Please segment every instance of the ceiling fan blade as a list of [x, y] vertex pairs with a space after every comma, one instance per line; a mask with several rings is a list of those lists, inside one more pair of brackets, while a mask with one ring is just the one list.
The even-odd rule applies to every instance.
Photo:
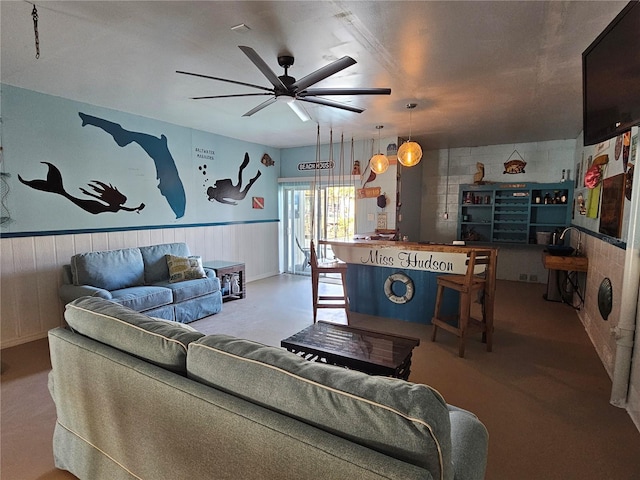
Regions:
[[345, 110], [357, 113], [363, 113], [364, 109], [341, 103], [326, 99], [313, 97], [299, 97], [298, 100], [328, 106]]
[[249, 87], [256, 88], [270, 92], [273, 92], [273, 89], [257, 85], [227, 79], [223, 78], [194, 73], [182, 71], [176, 71], [176, 73], [193, 76], [209, 79], [226, 82]]
[[335, 95], [388, 95], [392, 92], [390, 88], [310, 88], [312, 89], [307, 89], [297, 94], [298, 97], [315, 96], [317, 95], [322, 96], [326, 95], [330, 96]]
[[272, 95], [272, 93], [256, 93], [252, 94], [236, 94], [222, 95], [206, 96], [194, 97], [190, 97], [190, 99], [196, 99], [194, 100], [205, 99], [225, 98], [242, 97], [255, 96], [259, 96]]
[[261, 110], [276, 101], [276, 97], [273, 97], [255, 107], [244, 114], [243, 116], [250, 116]]
[[285, 91], [287, 90], [286, 86], [283, 83], [278, 77], [257, 53], [252, 48], [245, 46], [238, 46], [245, 54], [256, 66], [276, 89], [281, 89]]
[[294, 99], [287, 102], [289, 106], [300, 119], [301, 121], [306, 122], [312, 119], [304, 107]]
[[314, 84], [348, 67], [358, 62], [349, 56], [345, 56], [315, 71], [293, 83], [292, 88], [296, 91], [301, 91]]

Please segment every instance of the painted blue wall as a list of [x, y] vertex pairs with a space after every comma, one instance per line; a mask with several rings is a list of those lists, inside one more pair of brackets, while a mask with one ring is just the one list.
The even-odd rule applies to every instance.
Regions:
[[[2, 84], [3, 171], [9, 190], [4, 199], [2, 231], [2, 236], [18, 236], [85, 231], [213, 224], [278, 221], [277, 182], [280, 166], [280, 150], [125, 113]], [[231, 188], [227, 193], [241, 192], [260, 173], [242, 199], [225, 198], [237, 205], [224, 204], [211, 198], [217, 181], [221, 180]], [[126, 200], [103, 201], [111, 194], [117, 196], [116, 189]], [[253, 196], [264, 199], [262, 209], [254, 208]], [[260, 161], [267, 153], [276, 164], [270, 166]], [[242, 172], [242, 183], [238, 177], [246, 154], [249, 160]]]

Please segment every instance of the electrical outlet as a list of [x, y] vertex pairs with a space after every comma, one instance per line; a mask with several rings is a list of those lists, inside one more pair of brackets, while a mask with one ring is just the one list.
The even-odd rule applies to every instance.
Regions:
[[529, 281], [532, 282], [538, 282], [538, 280], [537, 275], [530, 275], [529, 277]]
[[522, 281], [527, 281], [528, 276], [526, 275], [528, 274], [522, 274], [522, 272], [519, 276], [519, 280]]
[[374, 221], [374, 214], [372, 213], [368, 213], [367, 216], [367, 220], [370, 221]]

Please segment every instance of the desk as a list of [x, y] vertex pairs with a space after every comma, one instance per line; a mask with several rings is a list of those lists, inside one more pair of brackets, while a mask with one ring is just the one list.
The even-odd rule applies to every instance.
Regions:
[[222, 288], [225, 275], [226, 276], [238, 275], [239, 291], [232, 293], [231, 284], [228, 291], [223, 292], [223, 301], [225, 300], [240, 299], [245, 298], [246, 293], [245, 282], [245, 264], [243, 263], [224, 261], [209, 261], [207, 262], [203, 262], [203, 267], [214, 269], [218, 278], [219, 278]]

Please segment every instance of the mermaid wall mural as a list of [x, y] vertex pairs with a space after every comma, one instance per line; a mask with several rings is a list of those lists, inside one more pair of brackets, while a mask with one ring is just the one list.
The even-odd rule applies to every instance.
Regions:
[[[278, 173], [276, 165], [280, 157], [279, 150], [155, 120], [7, 86], [1, 100], [7, 119], [3, 125], [5, 168], [13, 173], [9, 202], [13, 220], [2, 226], [2, 235], [19, 236], [36, 232], [51, 233], [190, 225], [208, 225], [262, 221], [278, 221], [277, 203]], [[252, 209], [252, 195], [264, 198], [265, 209]]]

